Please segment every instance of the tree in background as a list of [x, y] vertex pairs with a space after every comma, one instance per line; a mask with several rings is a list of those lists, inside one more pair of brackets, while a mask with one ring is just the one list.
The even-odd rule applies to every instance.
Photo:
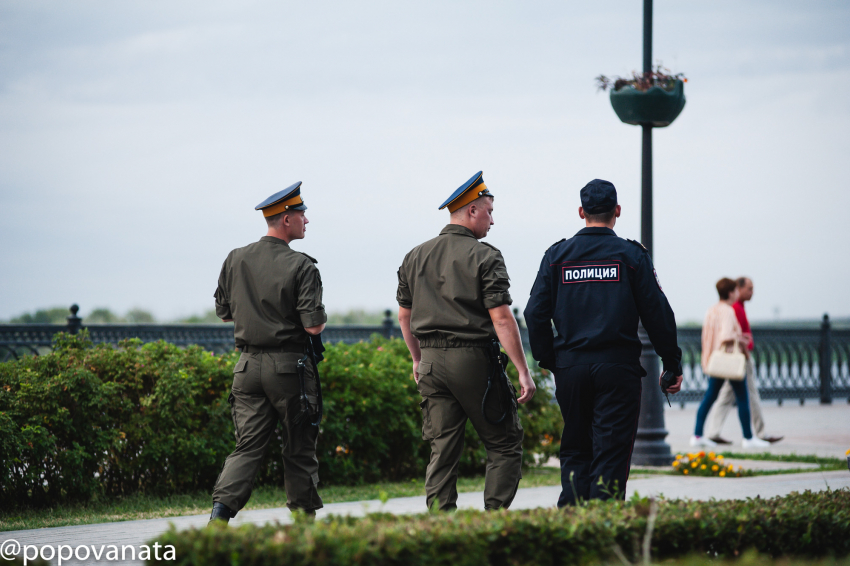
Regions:
[[155, 317], [148, 311], [143, 310], [139, 308], [134, 308], [129, 311], [125, 316], [127, 322], [136, 324], [137, 323], [155, 323], [156, 321]]
[[[153, 314], [148, 311], [138, 308], [131, 309], [123, 316], [118, 315], [108, 308], [101, 307], [93, 309], [89, 314], [81, 311], [78, 314], [86, 324], [143, 323], [153, 323], [157, 322]], [[65, 324], [70, 313], [68, 307], [57, 307], [46, 309], [40, 309], [32, 313], [25, 313], [13, 318], [9, 322], [15, 324]]]
[[209, 309], [201, 315], [194, 315], [178, 320], [175, 322], [193, 324], [208, 324], [221, 322], [221, 321], [216, 314], [215, 309]]
[[99, 324], [105, 324], [125, 322], [123, 321], [125, 320], [107, 308], [95, 308], [89, 314], [78, 313], [78, 316], [80, 316], [84, 319], [84, 323]]
[[[126, 323], [135, 324], [154, 323], [158, 322], [151, 312], [137, 307], [130, 310], [122, 316], [105, 307], [93, 308], [90, 312], [79, 311], [78, 315], [83, 319], [83, 324], [115, 324]], [[328, 314], [328, 325], [380, 325], [385, 319], [384, 311], [380, 310], [369, 311], [362, 309], [353, 309], [343, 312], [332, 312]], [[68, 307], [57, 307], [46, 309], [40, 309], [32, 313], [25, 313], [11, 319], [9, 323], [26, 324], [64, 324], [69, 314]], [[196, 324], [212, 324], [221, 322], [214, 309], [210, 309], [201, 314], [195, 314], [169, 321], [173, 323]], [[398, 311], [392, 310], [391, 317], [394, 321]]]
[[[328, 314], [328, 319], [327, 324], [332, 325], [346, 324], [357, 325], [377, 325], [382, 323], [385, 318], [384, 311], [366, 311], [362, 309], [352, 309], [346, 312], [332, 312]], [[396, 311], [392, 311], [391, 316], [395, 319]]]
[[67, 317], [70, 313], [68, 307], [53, 307], [55, 308], [43, 309], [38, 310], [34, 313], [25, 313], [13, 318], [8, 322], [16, 324], [58, 324], [65, 323]]

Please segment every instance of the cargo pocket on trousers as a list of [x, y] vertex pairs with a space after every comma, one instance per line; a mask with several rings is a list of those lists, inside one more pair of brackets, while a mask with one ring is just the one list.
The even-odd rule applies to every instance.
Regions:
[[420, 362], [417, 370], [418, 376], [420, 380], [426, 375], [430, 374], [432, 369], [432, 362]]
[[429, 410], [429, 399], [424, 399], [419, 403], [423, 420], [422, 431], [422, 439], [428, 441], [433, 439], [432, 427]]
[[421, 411], [423, 423], [422, 428], [422, 439], [428, 441], [434, 439], [433, 429], [430, 412], [429, 400], [426, 395], [434, 390], [423, 381], [432, 371], [432, 362], [420, 362], [417, 369], [418, 379], [417, 387], [423, 400], [419, 403]]
[[239, 432], [238, 428], [237, 417], [235, 407], [235, 398], [231, 390], [228, 397], [228, 402], [230, 406], [231, 410], [231, 415], [234, 426], [234, 434], [238, 445], [239, 439]]

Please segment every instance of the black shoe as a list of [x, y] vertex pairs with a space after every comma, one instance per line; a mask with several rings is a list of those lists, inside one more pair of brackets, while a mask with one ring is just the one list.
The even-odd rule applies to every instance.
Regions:
[[762, 438], [764, 440], [771, 443], [775, 443], [780, 441], [783, 440], [784, 436], [767, 436]]
[[727, 445], [732, 444], [732, 442], [723, 438], [719, 436], [716, 436], [709, 439], [719, 445]]
[[212, 511], [209, 522], [211, 523], [216, 520], [220, 520], [228, 523], [230, 519], [236, 515], [228, 507], [223, 504], [219, 502], [215, 502]]

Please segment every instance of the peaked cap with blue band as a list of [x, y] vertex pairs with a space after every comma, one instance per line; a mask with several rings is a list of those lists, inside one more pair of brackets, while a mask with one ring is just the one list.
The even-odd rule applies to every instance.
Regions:
[[300, 195], [302, 182], [300, 181], [271, 196], [255, 207], [255, 210], [262, 210], [264, 217], [269, 217], [284, 212], [294, 210], [305, 210], [307, 209]]
[[489, 191], [483, 180], [483, 172], [479, 171], [465, 183], [454, 192], [439, 208], [441, 210], [448, 207], [449, 211], [453, 212], [482, 196], [486, 196], [495, 197]]

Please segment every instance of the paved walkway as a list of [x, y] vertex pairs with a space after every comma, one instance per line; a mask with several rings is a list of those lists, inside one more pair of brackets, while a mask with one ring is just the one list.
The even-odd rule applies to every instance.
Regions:
[[[662, 495], [668, 498], [688, 498], [700, 500], [717, 499], [741, 499], [758, 496], [764, 498], [785, 495], [795, 491], [850, 488], [850, 471], [813, 472], [744, 478], [712, 478], [665, 476], [645, 477], [629, 481], [627, 488], [628, 498], [637, 491], [643, 496]], [[178, 529], [199, 528], [207, 524], [209, 517], [205, 515], [64, 527], [0, 533], [0, 544], [12, 538], [22, 545], [51, 546], [67, 545], [74, 547], [85, 545], [93, 546], [97, 550], [102, 546], [115, 545], [121, 550], [122, 545], [134, 546], [139, 553], [141, 546], [169, 528], [172, 522]], [[318, 512], [319, 519], [332, 514], [358, 516], [379, 511], [402, 515], [425, 512], [424, 496], [391, 499], [383, 506], [379, 500], [330, 504]], [[560, 490], [558, 486], [519, 489], [512, 509], [525, 509], [555, 506]], [[236, 526], [248, 523], [260, 525], [276, 521], [286, 524], [292, 519], [286, 508], [242, 511], [230, 524]], [[483, 510], [483, 492], [460, 493], [458, 505], [463, 508]], [[126, 556], [128, 560], [112, 561], [88, 559], [83, 561], [63, 560], [63, 564], [87, 564], [140, 565], [142, 561], [130, 559], [129, 548]]]
[[[769, 435], [785, 436], [785, 439], [766, 448], [753, 449], [748, 452], [771, 452], [775, 454], [812, 454], [824, 457], [843, 458], [846, 450], [850, 449], [850, 406], [845, 399], [835, 399], [831, 405], [820, 405], [812, 401], [803, 406], [788, 400], [780, 407], [774, 402], [764, 402], [764, 415], [766, 431]], [[669, 432], [668, 441], [675, 452], [684, 452], [696, 450], [688, 445], [694, 429], [696, 414], [696, 405], [690, 404], [683, 410], [675, 402], [675, 396], [671, 394], [672, 408], [665, 407], [666, 428]], [[721, 451], [746, 452], [741, 446], [742, 435], [736, 409], [728, 415], [721, 434], [724, 438], [734, 441], [732, 445], [718, 447]]]

